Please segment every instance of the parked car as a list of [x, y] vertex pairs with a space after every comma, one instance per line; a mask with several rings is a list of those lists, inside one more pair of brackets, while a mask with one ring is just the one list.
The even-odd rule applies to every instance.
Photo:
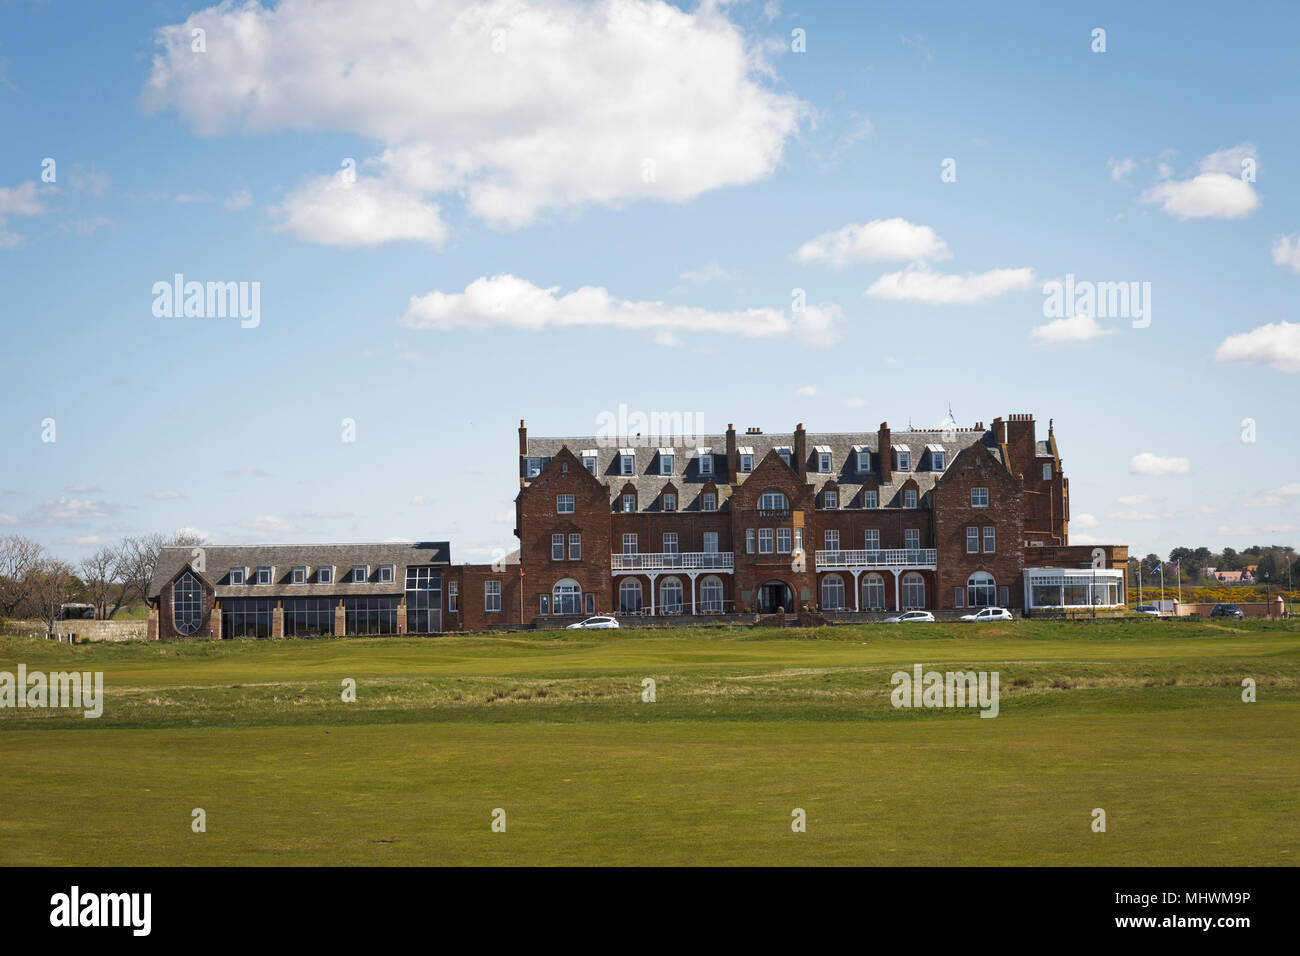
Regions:
[[1155, 605], [1149, 604], [1144, 604], [1136, 607], [1135, 609], [1135, 613], [1150, 616], [1161, 617], [1162, 615], [1160, 611]]
[[1212, 609], [1210, 614], [1211, 618], [1218, 617], [1244, 618], [1245, 614], [1237, 605], [1230, 603], [1221, 603], [1215, 605]]
[[1014, 620], [1010, 611], [1004, 608], [996, 607], [986, 607], [974, 614], [962, 615], [961, 621], [975, 622], [994, 621], [994, 620], [1007, 621]]
[[928, 611], [918, 610], [912, 610], [896, 616], [885, 619], [885, 623], [934, 622], [934, 618], [932, 613]]
[[612, 617], [602, 616], [596, 616], [568, 625], [565, 629], [618, 629], [619, 625], [618, 621]]

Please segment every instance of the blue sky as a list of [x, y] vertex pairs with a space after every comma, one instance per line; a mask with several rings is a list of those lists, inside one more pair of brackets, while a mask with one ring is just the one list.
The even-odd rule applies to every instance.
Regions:
[[[1072, 540], [1128, 543], [1142, 554], [1179, 545], [1233, 547], [1300, 540], [1299, 443], [1290, 417], [1300, 366], [1300, 193], [1294, 187], [1300, 141], [1290, 101], [1300, 16], [1285, 4], [1257, 4], [1248, 18], [1216, 5], [896, 5], [432, 4], [417, 17], [403, 4], [74, 4], [57, 2], [0, 4], [0, 262], [6, 347], [0, 533], [29, 534], [71, 559], [124, 534], [197, 528], [216, 543], [450, 538], [457, 561], [511, 548], [517, 419], [535, 434], [593, 434], [602, 411], [691, 412], [708, 428], [838, 431], [939, 424], [950, 406], [962, 426], [1018, 411], [1054, 421], [1072, 493]], [[260, 320], [154, 315], [154, 285], [180, 273], [188, 280], [259, 283]], [[1150, 325], [1119, 315], [1046, 316], [1044, 284], [1072, 274], [1078, 281], [1150, 283]], [[341, 441], [343, 419], [355, 421], [355, 442]]]

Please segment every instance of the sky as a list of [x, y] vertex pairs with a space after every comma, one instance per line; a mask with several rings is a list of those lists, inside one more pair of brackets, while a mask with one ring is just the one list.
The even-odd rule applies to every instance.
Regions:
[[449, 540], [457, 562], [512, 549], [518, 419], [535, 435], [591, 435], [611, 412], [680, 413], [710, 432], [757, 426], [767, 432], [899, 429], [1033, 412], [1042, 438], [1051, 418], [1072, 492], [1072, 543], [1126, 543], [1136, 552], [1300, 543], [1300, 441], [1293, 421], [1300, 364], [1300, 134], [1293, 102], [1300, 13], [1288, 4], [1256, 3], [1248, 16], [1222, 4], [898, 4], [471, 2], [87, 3], [0, 2], [0, 308], [6, 359], [0, 426], [0, 534], [26, 534], [72, 560], [126, 535], [193, 529], [215, 543]]

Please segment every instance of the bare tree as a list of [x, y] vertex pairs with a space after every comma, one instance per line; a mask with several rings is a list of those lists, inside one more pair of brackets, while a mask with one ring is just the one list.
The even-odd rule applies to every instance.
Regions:
[[45, 555], [44, 548], [36, 541], [16, 535], [0, 537], [0, 616], [11, 617], [30, 595], [32, 584], [30, 577], [33, 568]]
[[45, 623], [48, 637], [53, 637], [63, 604], [68, 601], [79, 587], [80, 583], [72, 567], [64, 561], [46, 557], [40, 560], [28, 571], [27, 578], [31, 584], [29, 598], [37, 610], [40, 619]]
[[123, 585], [123, 593], [138, 598], [142, 603], [148, 600], [149, 589], [162, 549], [169, 546], [198, 547], [206, 544], [206, 539], [196, 535], [180, 532], [170, 536], [159, 533], [124, 539], [120, 548], [120, 560], [118, 576]]
[[[110, 620], [125, 601], [127, 588], [119, 583], [122, 563], [122, 553], [119, 547], [106, 546], [84, 559], [78, 565], [79, 572], [91, 602], [95, 605], [97, 618]], [[115, 599], [111, 611], [108, 604], [115, 594]]]

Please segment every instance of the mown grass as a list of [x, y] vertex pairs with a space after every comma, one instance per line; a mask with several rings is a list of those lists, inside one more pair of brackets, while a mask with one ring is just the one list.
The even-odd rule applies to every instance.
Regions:
[[[1149, 621], [912, 626], [861, 625], [810, 630], [546, 633], [492, 637], [70, 646], [22, 639], [0, 639], [0, 669], [103, 671], [106, 701], [100, 720], [50, 708], [0, 711], [0, 863], [760, 863], [1290, 864], [1300, 852], [1300, 747], [1300, 627], [1290, 622]], [[971, 710], [899, 710], [889, 704], [890, 676], [917, 663], [936, 670], [998, 671], [1001, 685], [1000, 717], [986, 721]], [[788, 821], [795, 806], [808, 811], [808, 833], [792, 834]], [[490, 832], [490, 814], [498, 806], [507, 810], [507, 833]], [[208, 833], [190, 832], [190, 810], [207, 810]], [[1094, 806], [1108, 811], [1106, 834], [1089, 830]], [[1243, 704], [1241, 681], [1255, 680], [1259, 701]], [[356, 703], [341, 700], [342, 681], [356, 680]], [[656, 682], [656, 702], [640, 699], [647, 676]]]

